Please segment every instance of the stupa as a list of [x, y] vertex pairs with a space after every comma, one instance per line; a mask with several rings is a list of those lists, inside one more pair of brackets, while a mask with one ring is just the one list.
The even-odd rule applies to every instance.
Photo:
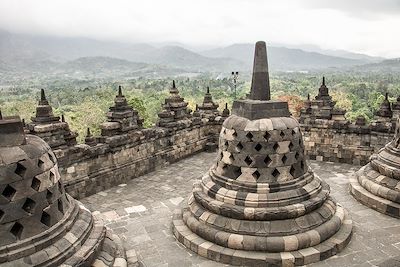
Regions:
[[184, 98], [180, 96], [177, 88], [176, 87], [174, 79], [172, 85], [169, 91], [170, 93], [169, 97], [165, 99], [165, 103], [162, 105], [163, 109], [158, 115], [159, 119], [156, 125], [160, 127], [173, 128], [180, 127], [189, 125], [192, 123], [188, 119], [191, 115], [187, 107], [188, 103], [184, 101]]
[[175, 211], [173, 218], [173, 231], [176, 238], [188, 248], [200, 255], [216, 261], [236, 265], [265, 266], [289, 266], [302, 265], [326, 259], [342, 250], [350, 240], [352, 229], [352, 222], [346, 210], [330, 196], [330, 189], [327, 183], [315, 176], [305, 160], [303, 142], [299, 124], [290, 114], [287, 102], [275, 101], [270, 100], [270, 90], [266, 48], [265, 42], [256, 42], [252, 83], [248, 99], [233, 102], [232, 115], [224, 121], [220, 134], [218, 155], [216, 161], [199, 182], [194, 185], [193, 190], [183, 208]]
[[118, 88], [118, 93], [114, 101], [114, 106], [110, 107], [107, 116], [107, 122], [102, 123], [100, 127], [102, 136], [111, 136], [142, 128], [143, 119], [139, 118], [137, 111], [128, 105], [126, 98], [122, 92], [122, 88], [120, 85]]
[[54, 116], [53, 112], [52, 107], [49, 103], [45, 95], [44, 89], [41, 89], [41, 95], [36, 111], [35, 117], [31, 117], [31, 122], [26, 125], [30, 133], [38, 136], [47, 142], [52, 149], [65, 148], [71, 146], [73, 146], [77, 144], [76, 140], [77, 134], [71, 131], [68, 124], [65, 120], [64, 115], [61, 121], [59, 116]]
[[49, 145], [38, 136], [25, 134], [19, 117], [0, 117], [0, 266], [122, 266], [126, 266], [125, 252], [119, 239], [103, 226], [102, 222], [94, 218], [88, 210], [66, 193], [59, 173], [57, 159]]
[[218, 116], [220, 115], [218, 109], [218, 104], [214, 103], [212, 97], [212, 96], [210, 93], [210, 89], [208, 86], [204, 97], [203, 102], [202, 104], [198, 106], [199, 111], [202, 116], [207, 117], [213, 117]]
[[372, 155], [368, 164], [364, 166], [351, 177], [350, 182], [350, 192], [358, 201], [382, 213], [398, 218], [400, 218], [400, 118], [397, 119], [394, 139], [390, 142], [376, 154]]

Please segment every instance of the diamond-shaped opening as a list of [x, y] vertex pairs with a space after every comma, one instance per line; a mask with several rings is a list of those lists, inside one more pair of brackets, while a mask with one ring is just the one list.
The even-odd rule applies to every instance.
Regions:
[[23, 210], [28, 213], [33, 213], [34, 209], [36, 205], [35, 201], [31, 200], [33, 199], [27, 198], [22, 207]]
[[272, 161], [270, 157], [268, 156], [266, 156], [264, 160], [264, 163], [268, 166]]
[[4, 190], [3, 189], [2, 195], [10, 201], [11, 201], [14, 196], [16, 192], [16, 190], [12, 187], [9, 185], [7, 185]]
[[260, 174], [257, 170], [252, 173], [254, 174], [252, 174], [255, 179], [258, 180], [259, 176], [260, 178]]
[[226, 142], [224, 143], [225, 149], [227, 149], [229, 145], [228, 141], [224, 141]]
[[241, 168], [240, 167], [236, 167], [234, 170], [234, 175], [235, 173], [236, 178], [240, 176], [242, 173]]
[[290, 151], [292, 150], [294, 146], [292, 142], [290, 142], [288, 146]]
[[23, 226], [20, 223], [16, 222], [10, 230], [10, 233], [15, 236], [18, 240], [21, 239], [22, 234], [23, 230]]
[[49, 153], [48, 154], [49, 158], [54, 164], [55, 162], [55, 160], [53, 156]]
[[47, 226], [50, 227], [51, 225], [51, 218], [49, 214], [47, 212], [43, 211], [42, 213], [41, 220], [40, 219], [41, 223], [42, 223]]
[[230, 154], [229, 159], [232, 163], [235, 159], [233, 155], [234, 154]]
[[290, 171], [289, 171], [292, 176], [294, 177], [295, 172], [295, 168], [292, 166], [291, 165]]
[[286, 155], [283, 155], [282, 159], [282, 163], [285, 164], [286, 164], [286, 163], [288, 159]]
[[31, 186], [34, 190], [39, 191], [41, 183], [41, 181], [35, 177], [32, 179], [32, 181]]
[[53, 200], [52, 201], [53, 195], [53, 193], [48, 189], [47, 188], [46, 197], [46, 198], [49, 204], [51, 204]]
[[60, 192], [63, 192], [63, 187], [61, 181], [58, 181], [58, 188]]
[[253, 134], [250, 132], [249, 131], [246, 135], [247, 138], [251, 141], [253, 137]]
[[247, 156], [244, 161], [245, 161], [245, 162], [249, 167], [253, 162], [253, 160], [248, 156]]
[[44, 167], [44, 160], [43, 162], [40, 158], [38, 161], [38, 167], [41, 169], [45, 168]]
[[262, 145], [261, 144], [257, 144], [255, 147], [256, 152], [257, 151], [260, 151], [262, 149]]
[[26, 172], [26, 167], [24, 166], [19, 162], [18, 161], [16, 168], [14, 172], [18, 175], [22, 177], [24, 177], [24, 176]]
[[222, 164], [222, 169], [225, 170], [227, 169], [228, 165], [226, 164]]
[[285, 137], [285, 133], [282, 131], [281, 130], [280, 135], [283, 139]]
[[300, 156], [300, 155], [297, 151], [295, 154], [295, 159], [298, 160]]
[[277, 169], [273, 169], [275, 170], [272, 172], [273, 177], [277, 178], [280, 174], [280, 173]]
[[237, 137], [237, 132], [234, 130], [232, 134], [233, 137]]
[[293, 136], [296, 135], [296, 132], [293, 128], [292, 130], [292, 134]]
[[304, 161], [303, 160], [302, 162], [301, 160], [300, 166], [303, 171], [305, 166]]
[[55, 176], [53, 172], [51, 170], [49, 173], [49, 178], [51, 182], [54, 182]]
[[239, 142], [236, 146], [236, 150], [239, 152], [243, 149], [243, 145]]
[[61, 199], [58, 199], [58, 210], [62, 213], [64, 214], [64, 208], [63, 203]]
[[1, 209], [0, 212], [0, 222], [1, 222], [3, 215], [4, 217], [4, 213]]
[[278, 142], [277, 144], [276, 142], [273, 147], [274, 151], [276, 152], [278, 150], [279, 146]]
[[270, 137], [270, 134], [267, 132], [265, 132], [264, 137], [263, 135], [264, 139], [266, 139], [268, 141]]

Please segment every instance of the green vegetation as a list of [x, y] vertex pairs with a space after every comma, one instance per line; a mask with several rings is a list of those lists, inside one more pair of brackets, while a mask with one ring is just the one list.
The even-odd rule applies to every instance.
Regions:
[[[172, 78], [153, 79], [145, 78], [118, 81], [98, 80], [59, 80], [45, 84], [46, 94], [53, 108], [54, 113], [58, 115], [64, 114], [72, 129], [80, 134], [80, 141], [84, 137], [86, 128], [90, 127], [95, 134], [99, 134], [99, 124], [106, 120], [106, 112], [113, 102], [119, 84], [123, 85], [123, 92], [131, 106], [137, 109], [144, 122], [144, 127], [151, 127], [156, 122], [158, 113], [171, 85]], [[330, 93], [338, 106], [349, 111], [346, 115], [350, 120], [354, 120], [357, 116], [362, 115], [370, 120], [384, 98], [384, 94], [388, 92], [392, 103], [400, 94], [400, 77], [386, 74], [372, 74], [374, 75], [342, 73], [327, 74], [327, 85], [330, 89]], [[276, 73], [271, 76], [272, 98], [289, 101], [292, 114], [297, 115], [304, 99], [309, 93], [312, 98], [318, 93], [322, 75], [318, 73]], [[183, 77], [176, 79], [176, 84], [181, 94], [189, 104], [189, 108], [194, 109], [196, 103], [201, 103], [207, 86], [209, 86], [214, 99], [219, 105], [221, 110], [226, 101], [230, 107], [234, 98], [232, 82], [226, 78], [218, 79], [211, 75], [204, 74], [193, 78]], [[1, 87], [0, 105], [4, 116], [18, 114], [28, 122], [34, 114], [40, 92], [38, 82], [25, 81], [14, 86]], [[240, 80], [237, 87], [237, 97], [242, 98], [248, 93], [250, 86], [250, 76], [243, 75]]]

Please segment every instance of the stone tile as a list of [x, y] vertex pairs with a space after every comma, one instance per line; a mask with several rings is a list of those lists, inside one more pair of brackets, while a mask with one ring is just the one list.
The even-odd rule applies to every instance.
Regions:
[[[218, 266], [229, 266], [206, 259], [190, 251], [176, 241], [171, 232], [171, 220], [173, 212], [182, 200], [185, 201], [192, 189], [193, 182], [198, 179], [208, 170], [216, 156], [216, 153], [201, 153], [130, 181], [124, 186], [118, 186], [91, 196], [81, 200], [83, 204], [107, 221], [107, 226], [114, 230], [124, 242], [127, 250], [135, 249], [139, 260], [143, 261], [144, 266], [195, 266], [199, 267]], [[400, 255], [400, 220], [379, 213], [357, 202], [348, 192], [348, 176], [360, 167], [350, 165], [324, 162], [310, 161], [310, 165], [318, 176], [328, 182], [331, 187], [331, 194], [349, 211], [354, 223], [353, 236], [348, 246], [338, 255], [321, 262], [308, 265], [313, 267], [340, 266], [373, 266], [391, 258]], [[121, 210], [125, 211], [128, 215], [122, 215]]]

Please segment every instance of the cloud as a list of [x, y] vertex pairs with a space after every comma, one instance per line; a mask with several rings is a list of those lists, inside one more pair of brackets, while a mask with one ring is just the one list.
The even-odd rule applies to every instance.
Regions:
[[[0, 5], [0, 28], [15, 32], [63, 36], [76, 36], [127, 42], [180, 42], [192, 45], [209, 45], [220, 46], [234, 43], [253, 42], [261, 39], [269, 42], [293, 44], [314, 44], [326, 49], [341, 49], [384, 56], [399, 56], [400, 36], [393, 33], [394, 25], [400, 25], [399, 6], [398, 1], [388, 0], [373, 1], [369, 0], [354, 0], [350, 1], [340, 0], [331, 1], [325, 0], [285, 0], [275, 1], [253, 0], [204, 0], [200, 1], [188, 0], [37, 0], [1, 0]], [[362, 13], [371, 15], [358, 15]]]

